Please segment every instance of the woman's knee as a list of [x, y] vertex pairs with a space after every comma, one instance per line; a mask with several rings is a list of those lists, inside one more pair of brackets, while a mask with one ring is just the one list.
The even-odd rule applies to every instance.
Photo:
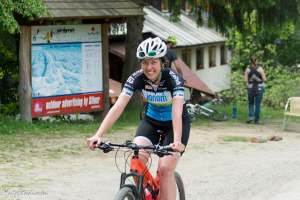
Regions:
[[161, 176], [172, 176], [174, 173], [178, 160], [179, 159], [172, 158], [174, 159], [168, 159], [162, 160], [160, 161], [158, 169], [159, 169], [159, 172]]
[[[134, 138], [133, 143], [134, 143], [138, 145], [146, 146], [148, 145], [152, 145], [151, 141], [146, 137], [142, 136], [138, 136]], [[150, 153], [145, 150], [140, 150], [139, 153], [139, 158], [142, 162], [146, 164], [148, 161], [148, 159], [150, 155]]]

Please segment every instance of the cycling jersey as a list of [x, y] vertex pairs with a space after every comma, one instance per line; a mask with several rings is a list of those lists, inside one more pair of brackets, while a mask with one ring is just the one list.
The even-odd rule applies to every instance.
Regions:
[[127, 95], [131, 97], [136, 90], [141, 91], [143, 96], [146, 101], [146, 106], [145, 115], [153, 119], [160, 121], [172, 121], [172, 99], [175, 97], [179, 97], [184, 98], [184, 84], [183, 79], [179, 76], [172, 70], [169, 68], [163, 68], [161, 71], [161, 80], [157, 85], [152, 83], [144, 74], [142, 70], [139, 70], [132, 74], [127, 80], [122, 90], [122, 93]]

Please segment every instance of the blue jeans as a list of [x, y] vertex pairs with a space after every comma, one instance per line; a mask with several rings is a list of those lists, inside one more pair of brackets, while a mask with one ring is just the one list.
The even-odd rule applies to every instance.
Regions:
[[259, 86], [257, 90], [255, 91], [249, 88], [248, 91], [248, 119], [251, 120], [255, 120], [255, 122], [258, 122], [260, 119], [260, 114], [262, 98], [263, 98], [264, 88]]

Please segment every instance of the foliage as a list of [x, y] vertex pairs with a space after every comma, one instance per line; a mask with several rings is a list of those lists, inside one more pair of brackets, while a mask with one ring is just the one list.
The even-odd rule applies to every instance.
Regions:
[[[254, 9], [250, 14], [246, 13], [244, 14], [244, 18], [243, 25], [245, 29], [245, 32], [241, 32], [236, 28], [232, 28], [229, 32], [228, 40], [227, 43], [228, 47], [232, 49], [233, 55], [231, 62], [232, 69], [235, 70], [240, 69], [244, 70], [247, 66], [249, 62], [249, 58], [254, 54], [256, 55], [260, 63], [264, 66], [272, 66], [276, 65], [277, 46], [273, 42], [269, 35], [266, 35], [267, 32], [263, 29], [258, 29], [257, 18], [257, 13]], [[285, 33], [283, 37], [289, 38], [293, 31], [289, 31], [291, 25], [284, 29], [280, 30]]]
[[[19, 120], [18, 120], [11, 116], [0, 115], [0, 136], [3, 135], [27, 134], [36, 135], [45, 135], [49, 134], [54, 135], [67, 135], [71, 133], [72, 135], [79, 134], [92, 133], [96, 132], [96, 131], [99, 126], [101, 120], [96, 116], [94, 121], [78, 121], [80, 120], [75, 121], [65, 120], [60, 116], [60, 120], [55, 120], [52, 122], [49, 120], [34, 119], [33, 123], [29, 123]], [[131, 107], [127, 107], [121, 116], [118, 120], [109, 131], [111, 133], [121, 130], [128, 129], [132, 127], [137, 127], [139, 120], [139, 115], [140, 109], [136, 107], [135, 108]]]
[[[264, 103], [272, 107], [282, 107], [285, 103], [288, 97], [295, 95], [295, 93], [299, 88], [300, 83], [299, 80], [299, 73], [297, 71], [279, 64], [279, 60], [277, 57], [279, 49], [277, 44], [272, 43], [273, 36], [266, 29], [258, 29], [257, 16], [257, 12], [253, 11], [251, 14], [246, 13], [244, 14], [243, 27], [245, 28], [245, 32], [241, 32], [235, 28], [231, 29], [229, 33], [229, 38], [227, 42], [228, 46], [232, 49], [233, 55], [230, 63], [233, 71], [232, 73], [231, 80], [232, 85], [231, 89], [222, 93], [222, 95], [227, 97], [235, 101], [247, 101], [246, 87], [243, 78], [243, 72], [248, 65], [250, 56], [254, 54], [258, 57], [259, 64], [265, 69], [268, 80], [264, 99]], [[277, 34], [281, 41], [289, 41], [295, 30], [294, 25], [290, 23], [286, 23], [281, 30], [277, 30]], [[275, 35], [276, 30], [273, 31]]]
[[[18, 72], [17, 63], [16, 52], [14, 52], [14, 48], [9, 49], [5, 46], [3, 45], [1, 41], [0, 42], [0, 76], [0, 113], [3, 114], [7, 115], [14, 114], [17, 112], [18, 106], [17, 85], [18, 87]], [[5, 37], [8, 39], [13, 40], [12, 37]]]
[[237, 71], [233, 71], [230, 76], [231, 84], [231, 88], [228, 90], [223, 91], [218, 95], [222, 98], [234, 103], [239, 102], [243, 102], [247, 101], [247, 96], [246, 85], [243, 76], [243, 71], [239, 70], [235, 70]]
[[18, 23], [16, 19], [16, 18], [20, 18], [23, 17], [27, 19], [33, 19], [38, 16], [40, 16], [46, 13], [46, 9], [43, 5], [42, 0], [3, 0], [1, 1], [0, 2], [0, 28], [1, 30], [5, 30], [11, 33], [19, 32], [20, 31]]
[[12, 114], [16, 114], [18, 107], [17, 84], [18, 86], [18, 70], [17, 48], [18, 35], [11, 35], [20, 31], [18, 21], [29, 19], [30, 20], [36, 17], [41, 15], [46, 14], [46, 10], [43, 5], [42, 0], [2, 0], [0, 3], [0, 36], [1, 34], [0, 43], [0, 113], [9, 115]]
[[300, 11], [300, 0], [291, 0], [287, 1], [277, 0], [246, 1], [239, 1], [217, 0], [197, 0], [194, 6], [198, 6], [198, 12], [208, 12], [211, 23], [208, 23], [217, 27], [221, 32], [227, 32], [228, 28], [236, 27], [238, 30], [243, 32], [244, 29], [243, 16], [244, 13], [250, 13], [254, 10], [258, 11], [257, 12], [257, 17], [258, 27], [262, 28], [273, 27], [282, 27], [286, 22], [291, 21], [295, 22], [298, 18]]
[[300, 71], [296, 71], [296, 70], [292, 72], [289, 70], [282, 67], [278, 67], [274, 68], [270, 67], [266, 69], [266, 70], [268, 77], [268, 79], [266, 87], [266, 91], [264, 95], [264, 100], [263, 100], [266, 105], [273, 107], [284, 107], [285, 104], [288, 98], [292, 96], [297, 96], [300, 89]]
[[287, 66], [296, 67], [296, 65], [300, 63], [300, 27], [299, 30], [296, 30], [295, 33], [290, 36], [289, 39], [285, 40], [278, 40], [278, 52], [277, 57], [278, 55], [278, 61], [283, 65]]
[[[296, 71], [296, 70], [291, 73], [291, 71], [282, 67], [266, 67], [265, 70], [267, 77], [266, 87], [263, 100], [263, 104], [275, 108], [283, 108], [288, 98], [292, 96], [297, 96], [300, 89], [300, 71]], [[222, 92], [218, 95], [223, 98], [228, 98], [234, 102], [247, 102], [247, 91], [245, 83], [243, 79], [243, 72], [240, 70], [234, 71], [231, 75], [231, 89]]]
[[[295, 21], [299, 20], [300, 6], [300, 0], [291, 0], [287, 1], [277, 0], [246, 1], [239, 1], [217, 0], [186, 0], [192, 8], [192, 12], [196, 15], [200, 24], [204, 22], [202, 13], [208, 13], [209, 18], [207, 19], [209, 20], [208, 24], [212, 26], [216, 27], [222, 32], [226, 33], [228, 30], [228, 28], [236, 27], [240, 31], [244, 32], [243, 15], [245, 13], [250, 13], [254, 10], [258, 11], [257, 12], [257, 17], [258, 27], [262, 28], [275, 27], [278, 29], [287, 22], [291, 22], [295, 23]], [[186, 2], [181, 0], [172, 0], [171, 3], [172, 9], [172, 13], [171, 18], [175, 18], [176, 16], [180, 14], [181, 3]]]
[[181, 8], [180, 4], [181, 2], [177, 0], [171, 0], [172, 12], [171, 11], [170, 21], [175, 22], [180, 21], [180, 8]]
[[[249, 49], [253, 52], [258, 53], [263, 56], [273, 57], [271, 62], [279, 62], [285, 67], [290, 67], [294, 66], [300, 62], [300, 28], [294, 29], [296, 25], [300, 27], [300, 0], [291, 0], [287, 1], [277, 0], [247, 1], [210, 0], [171, 0], [171, 7], [172, 11], [170, 21], [177, 21], [181, 19], [176, 15], [180, 15], [181, 3], [188, 3], [192, 9], [190, 14], [195, 16], [200, 25], [207, 23], [208, 26], [216, 28], [230, 37], [233, 37], [232, 40], [243, 41], [240, 39], [244, 39], [244, 44], [235, 43], [230, 45], [240, 45], [239, 49], [243, 51], [248, 51]], [[247, 61], [249, 57], [245, 53], [241, 56], [236, 58], [233, 62], [234, 66], [241, 65]], [[263, 64], [274, 65], [274, 63], [268, 63]], [[265, 49], [269, 52], [264, 53]], [[238, 66], [242, 67], [246, 66]]]

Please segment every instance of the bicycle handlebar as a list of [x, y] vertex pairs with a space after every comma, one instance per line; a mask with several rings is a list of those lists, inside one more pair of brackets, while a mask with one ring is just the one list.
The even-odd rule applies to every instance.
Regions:
[[166, 155], [171, 155], [173, 154], [169, 152], [177, 152], [174, 150], [169, 146], [151, 145], [146, 145], [148, 146], [142, 145], [138, 145], [127, 140], [125, 144], [119, 144], [108, 142], [101, 142], [99, 146], [97, 147], [100, 149], [105, 153], [107, 153], [114, 150], [116, 148], [125, 148], [130, 149], [137, 152], [142, 149], [147, 150], [152, 150], [151, 153], [153, 153], [159, 156], [160, 157], [162, 157]]

